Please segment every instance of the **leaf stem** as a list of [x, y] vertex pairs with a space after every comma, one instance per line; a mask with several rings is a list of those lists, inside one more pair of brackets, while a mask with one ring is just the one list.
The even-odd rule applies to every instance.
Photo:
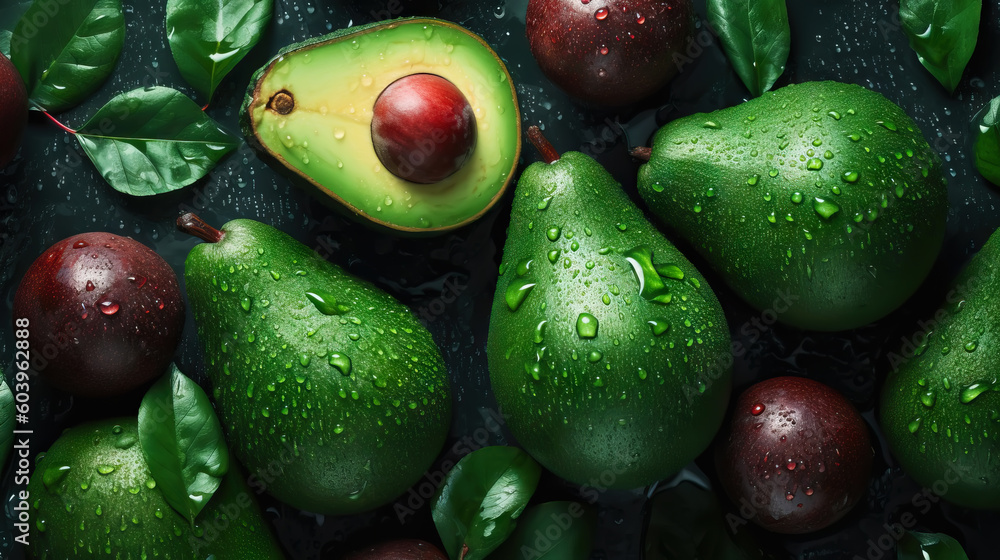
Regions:
[[185, 213], [177, 219], [176, 224], [178, 229], [182, 232], [199, 238], [210, 243], [219, 243], [225, 236], [225, 232], [216, 229], [207, 223], [198, 216], [192, 213]]
[[650, 161], [651, 157], [651, 147], [638, 147], [630, 149], [629, 153], [630, 156], [641, 161], [646, 162]]
[[538, 126], [533, 125], [528, 128], [527, 133], [528, 139], [540, 154], [542, 158], [545, 162], [550, 164], [559, 160], [561, 156], [548, 140], [543, 134]]
[[[470, 551], [468, 544], [463, 544], [463, 545], [459, 558], [459, 560], [464, 560]], [[530, 134], [530, 130], [529, 128], [529, 132]]]
[[64, 125], [53, 117], [49, 112], [45, 111], [40, 111], [53, 122], [61, 129], [65, 132], [71, 134], [76, 134], [78, 132]]
[[210, 103], [211, 102], [207, 103], [201, 108], [202, 112], [203, 112], [207, 111], [208, 108], [210, 104]]

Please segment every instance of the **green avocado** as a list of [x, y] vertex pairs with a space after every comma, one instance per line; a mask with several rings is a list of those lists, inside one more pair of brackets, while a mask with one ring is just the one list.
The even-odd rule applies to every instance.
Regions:
[[518, 443], [547, 469], [574, 483], [625, 489], [639, 487], [674, 474], [707, 448], [722, 422], [730, 394], [731, 340], [722, 308], [703, 276], [643, 215], [610, 174], [592, 158], [575, 151], [557, 156], [553, 150], [542, 150], [551, 163], [534, 162], [522, 174], [516, 188], [497, 289], [491, 313], [487, 347], [490, 377], [496, 398]]
[[861, 327], [892, 312], [914, 293], [929, 272], [942, 246], [948, 209], [947, 189], [939, 158], [904, 111], [878, 93], [856, 85], [826, 81], [787, 86], [737, 106], [675, 120], [656, 132], [649, 160], [639, 171], [639, 192], [654, 214], [695, 247], [736, 293], [760, 310], [771, 310], [777, 295], [785, 294], [796, 302], [777, 316], [780, 321], [803, 329], [835, 331]]
[[251, 490], [234, 464], [213, 496], [193, 524], [173, 509], [164, 498], [150, 474], [138, 442], [136, 418], [120, 418], [92, 422], [66, 430], [37, 461], [27, 489], [31, 506], [30, 556], [42, 560], [61, 560], [71, 558], [170, 558], [176, 560], [199, 560], [213, 556], [218, 560], [282, 560], [284, 556], [267, 526]]
[[408, 308], [388, 294], [318, 257], [311, 249], [273, 227], [251, 220], [233, 220], [217, 231], [190, 214], [179, 219], [179, 228], [211, 242], [196, 245], [186, 258], [184, 278], [215, 402], [232, 451], [255, 477], [254, 483], [284, 502], [316, 513], [345, 515], [373, 509], [392, 500], [421, 477], [437, 456], [450, 429], [451, 399], [447, 368], [430, 334]]
[[[401, 232], [438, 232], [455, 228], [474, 221], [499, 200], [514, 175], [520, 152], [520, 118], [515, 89], [505, 65], [482, 38], [455, 24], [435, 19], [413, 18], [348, 28], [285, 48], [254, 75], [241, 111], [243, 134], [269, 164], [288, 172], [295, 183], [307, 188], [325, 202], [363, 221]], [[479, 131], [475, 150], [458, 172], [434, 184], [417, 184], [393, 175], [381, 164], [372, 143], [373, 107], [382, 90], [400, 78], [421, 73], [438, 75], [455, 84], [471, 104]]]
[[967, 507], [1000, 510], [1000, 384], [997, 373], [1000, 369], [1000, 276], [1000, 233], [995, 232], [958, 277], [934, 316], [920, 322], [920, 330], [913, 338], [917, 346], [888, 355], [893, 371], [888, 375], [881, 394], [880, 424], [892, 452], [906, 472], [922, 485], [941, 495], [947, 501]]

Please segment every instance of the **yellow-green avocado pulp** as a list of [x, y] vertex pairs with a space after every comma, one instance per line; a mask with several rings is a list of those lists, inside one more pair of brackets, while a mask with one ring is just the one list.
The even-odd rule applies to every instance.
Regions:
[[[520, 116], [514, 88], [504, 64], [482, 39], [454, 23], [420, 17], [343, 30], [286, 48], [254, 75], [242, 112], [244, 132], [252, 144], [319, 191], [320, 197], [336, 199], [356, 215], [392, 229], [406, 231], [448, 230], [475, 220], [501, 197], [515, 170], [520, 153]], [[463, 92], [474, 111], [479, 137], [473, 154], [459, 171], [435, 184], [421, 185], [396, 177], [380, 163], [371, 140], [372, 109], [380, 93], [398, 78], [417, 73], [436, 74], [452, 82]], [[281, 91], [291, 95], [295, 106], [285, 115], [268, 104]]]

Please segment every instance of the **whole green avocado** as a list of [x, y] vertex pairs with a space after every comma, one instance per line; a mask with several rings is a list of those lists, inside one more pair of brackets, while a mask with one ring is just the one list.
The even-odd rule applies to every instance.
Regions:
[[910, 352], [893, 353], [888, 356], [893, 369], [887, 378], [881, 394], [880, 423], [892, 452], [906, 472], [922, 485], [941, 495], [943, 499], [966, 507], [1000, 510], [1000, 384], [997, 373], [1000, 369], [1000, 280], [1000, 233], [995, 232], [960, 274], [947, 294], [944, 304], [932, 317], [920, 322], [921, 331], [914, 337], [920, 345]]
[[37, 461], [27, 489], [30, 497], [32, 529], [28, 549], [31, 557], [43, 560], [63, 560], [72, 558], [200, 560], [211, 557], [221, 560], [282, 560], [284, 556], [267, 526], [251, 490], [235, 465], [231, 466], [213, 497], [192, 523], [169, 505], [150, 474], [139, 444], [136, 417], [95, 421], [66, 430]]
[[344, 515], [369, 510], [392, 500], [418, 479], [436, 458], [449, 431], [452, 405], [446, 366], [431, 336], [406, 306], [371, 284], [354, 277], [279, 230], [254, 220], [232, 220], [217, 231], [189, 213], [178, 220], [178, 228], [210, 242], [194, 246], [185, 262], [185, 282], [217, 408], [233, 452], [256, 477], [252, 482], [288, 504], [317, 513]]
[[528, 133], [547, 161], [530, 164], [517, 184], [490, 323], [487, 350], [492, 387], [512, 432], [524, 449], [546, 468], [573, 483], [615, 488], [635, 488], [672, 475], [705, 450], [721, 424], [730, 392], [731, 342], [727, 324], [718, 301], [702, 275], [647, 219], [600, 164], [578, 151], [558, 155], [534, 127]]
[[835, 331], [861, 327], [893, 311], [915, 292], [933, 265], [943, 243], [948, 206], [946, 186], [939, 159], [910, 117], [882, 95], [860, 86], [829, 81], [787, 86], [737, 106], [705, 114], [699, 113], [670, 122], [655, 134], [648, 162], [639, 170], [639, 192], [654, 214], [697, 249], [733, 290], [758, 309], [770, 309], [777, 293], [786, 292], [797, 301], [778, 315], [780, 321], [803, 329]]

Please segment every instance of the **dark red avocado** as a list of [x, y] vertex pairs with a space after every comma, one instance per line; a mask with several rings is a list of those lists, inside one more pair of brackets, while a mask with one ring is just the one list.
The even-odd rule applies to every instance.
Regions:
[[545, 75], [558, 86], [574, 97], [596, 105], [625, 105], [646, 97], [666, 85], [680, 70], [675, 54], [684, 52], [693, 36], [693, 10], [690, 0], [530, 0], [527, 8], [526, 31], [531, 51]]
[[740, 396], [733, 408], [729, 432], [716, 449], [716, 461], [720, 478], [727, 493], [742, 513], [764, 528], [774, 532], [793, 534], [813, 532], [834, 523], [848, 513], [865, 493], [871, 475], [873, 452], [867, 425], [850, 402], [835, 390], [819, 382], [799, 377], [777, 377], [754, 384]]
[[81, 396], [104, 397], [125, 393], [160, 375], [171, 361], [179, 341], [184, 322], [184, 303], [174, 271], [161, 257], [144, 245], [129, 238], [102, 232], [92, 232], [72, 236], [56, 243], [35, 260], [20, 283], [14, 299], [13, 319], [28, 318], [31, 365], [50, 386]]
[[28, 99], [26, 89], [21, 77], [14, 66], [7, 57], [0, 53], [0, 167], [4, 166], [12, 160], [16, 154], [21, 142], [22, 135], [28, 119]]
[[447, 560], [446, 556], [438, 549], [425, 541], [413, 539], [400, 539], [379, 544], [359, 550], [346, 556], [344, 560]]

